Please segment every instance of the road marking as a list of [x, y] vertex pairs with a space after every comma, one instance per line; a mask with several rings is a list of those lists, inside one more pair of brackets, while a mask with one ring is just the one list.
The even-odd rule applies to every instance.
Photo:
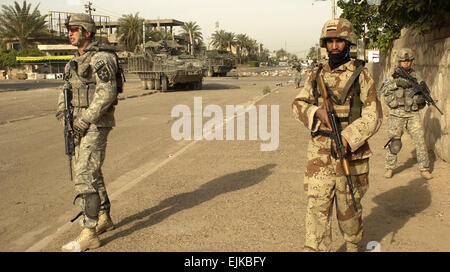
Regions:
[[[158, 164], [151, 162], [145, 164], [140, 167], [126, 173], [121, 176], [112, 182], [109, 190], [113, 192], [110, 195], [110, 200], [112, 201], [118, 198], [121, 194], [130, 189], [165, 165], [188, 150], [191, 147], [201, 141], [192, 141], [192, 142], [183, 147], [178, 151], [177, 151], [173, 157], [166, 158], [165, 160]], [[67, 220], [68, 222], [61, 226], [52, 234], [48, 235], [24, 251], [27, 252], [36, 252], [40, 251], [49, 244], [54, 239], [65, 232], [69, 231], [73, 224]], [[245, 103], [244, 106], [250, 106], [255, 104], [278, 89], [280, 88], [278, 87], [269, 92]], [[237, 117], [236, 113], [230, 120], [226, 120], [221, 124], [223, 125]], [[205, 134], [201, 140], [205, 139]]]

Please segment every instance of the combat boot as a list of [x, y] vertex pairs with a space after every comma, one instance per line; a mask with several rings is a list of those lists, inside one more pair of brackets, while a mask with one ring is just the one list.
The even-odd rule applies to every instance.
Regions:
[[100, 241], [96, 232], [95, 228], [83, 228], [81, 232], [78, 237], [74, 240], [66, 244], [62, 247], [62, 251], [65, 252], [81, 252], [85, 251], [89, 249], [94, 249], [100, 247]]
[[385, 178], [392, 178], [393, 172], [392, 170], [386, 170], [385, 174], [384, 175]]
[[426, 170], [425, 171], [421, 171], [421, 176], [427, 180], [429, 180], [433, 178], [430, 172]]
[[96, 229], [97, 234], [101, 234], [107, 231], [113, 230], [114, 229], [114, 225], [108, 211], [101, 211], [99, 212], [99, 216], [98, 223]]
[[346, 242], [346, 252], [358, 252], [358, 245], [350, 242]]

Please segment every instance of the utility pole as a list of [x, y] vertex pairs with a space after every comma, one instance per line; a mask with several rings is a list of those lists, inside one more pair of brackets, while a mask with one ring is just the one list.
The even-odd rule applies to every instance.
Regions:
[[93, 6], [92, 2], [87, 2], [89, 3], [85, 5], [86, 13], [88, 13], [91, 17], [92, 15], [92, 11], [96, 11], [95, 8], [92, 8], [92, 4]]
[[[335, 0], [331, 0], [332, 4], [332, 19], [335, 19], [336, 15], [336, 2]], [[321, 1], [329, 1], [327, 0], [316, 0], [311, 4], [314, 5], [314, 2]]]
[[146, 31], [145, 22], [145, 18], [143, 21], [143, 27], [142, 25], [143, 29], [143, 36], [142, 47], [144, 53], [145, 50], [145, 29]]
[[336, 13], [336, 1], [334, 0], [332, 0], [332, 19], [335, 19]]

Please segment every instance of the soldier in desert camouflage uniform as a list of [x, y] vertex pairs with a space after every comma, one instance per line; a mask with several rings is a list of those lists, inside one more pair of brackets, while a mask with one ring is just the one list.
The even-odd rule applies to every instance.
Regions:
[[[75, 143], [74, 168], [76, 198], [80, 203], [81, 211], [79, 216], [81, 215], [80, 223], [82, 228], [80, 235], [73, 241], [63, 246], [62, 251], [82, 251], [99, 247], [100, 243], [98, 234], [114, 228], [110, 215], [110, 203], [106, 190], [101, 169], [104, 160], [108, 134], [115, 125], [114, 115], [118, 92], [118, 63], [116, 55], [113, 51], [101, 47], [93, 40], [96, 30], [94, 20], [88, 14], [73, 14], [66, 23], [71, 43], [79, 48], [74, 57], [66, 66], [65, 77], [65, 84], [71, 86], [72, 90], [71, 104], [73, 107]], [[62, 91], [58, 101], [57, 118], [62, 119], [64, 107], [64, 94]]]
[[407, 48], [403, 48], [398, 51], [396, 58], [398, 66], [395, 68], [394, 72], [384, 83], [381, 89], [386, 104], [390, 109], [388, 120], [387, 119], [388, 128], [387, 132], [389, 140], [389, 147], [386, 154], [385, 163], [385, 167], [386, 171], [384, 176], [390, 179], [397, 164], [397, 155], [401, 149], [402, 145], [401, 138], [405, 128], [412, 137], [416, 145], [416, 151], [418, 164], [421, 176], [427, 179], [433, 178], [429, 171], [429, 157], [424, 138], [424, 131], [420, 114], [420, 109], [424, 108], [426, 104], [425, 99], [422, 94], [415, 94], [411, 83], [408, 79], [396, 76], [395, 71], [401, 67], [420, 83], [422, 81], [418, 74], [411, 68], [414, 57], [411, 49]]
[[[320, 65], [312, 70], [304, 86], [292, 104], [293, 111], [295, 118], [306, 126], [311, 132], [307, 155], [308, 162], [304, 178], [304, 187], [307, 194], [306, 228], [305, 251], [329, 251], [331, 242], [331, 216], [334, 202], [336, 206], [337, 218], [341, 232], [346, 242], [346, 251], [358, 251], [358, 244], [362, 238], [362, 211], [361, 200], [368, 188], [369, 160], [371, 153], [367, 140], [376, 133], [382, 122], [382, 111], [372, 77], [362, 63], [349, 58], [350, 45], [356, 43], [356, 36], [353, 31], [353, 27], [348, 20], [340, 18], [327, 21], [323, 27], [320, 42], [321, 47], [327, 48], [329, 59], [327, 63]], [[338, 116], [342, 129], [341, 133], [343, 142], [349, 153], [350, 170], [353, 183], [353, 190], [358, 210], [354, 209], [347, 181], [342, 168], [340, 161], [336, 159], [334, 146], [330, 137], [331, 127], [321, 98], [317, 89], [317, 75], [322, 74], [327, 87], [335, 110]]]

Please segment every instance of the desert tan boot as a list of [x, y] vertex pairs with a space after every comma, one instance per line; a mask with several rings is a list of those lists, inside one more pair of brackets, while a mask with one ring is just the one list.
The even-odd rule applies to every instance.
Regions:
[[429, 180], [433, 178], [430, 172], [428, 171], [421, 171], [421, 176], [426, 179]]
[[83, 228], [81, 232], [78, 237], [74, 240], [66, 244], [62, 247], [62, 251], [65, 252], [81, 252], [85, 251], [89, 249], [94, 249], [100, 247], [100, 242], [97, 234], [95, 230], [95, 228], [90, 229], [88, 228]]
[[385, 178], [392, 178], [393, 172], [392, 170], [386, 170], [385, 174], [384, 175]]
[[358, 245], [350, 242], [346, 242], [346, 252], [358, 252]]
[[105, 211], [101, 211], [99, 212], [99, 216], [98, 223], [96, 229], [97, 234], [101, 234], [107, 231], [113, 230], [114, 229], [114, 225], [111, 218], [109, 214], [110, 213]]

